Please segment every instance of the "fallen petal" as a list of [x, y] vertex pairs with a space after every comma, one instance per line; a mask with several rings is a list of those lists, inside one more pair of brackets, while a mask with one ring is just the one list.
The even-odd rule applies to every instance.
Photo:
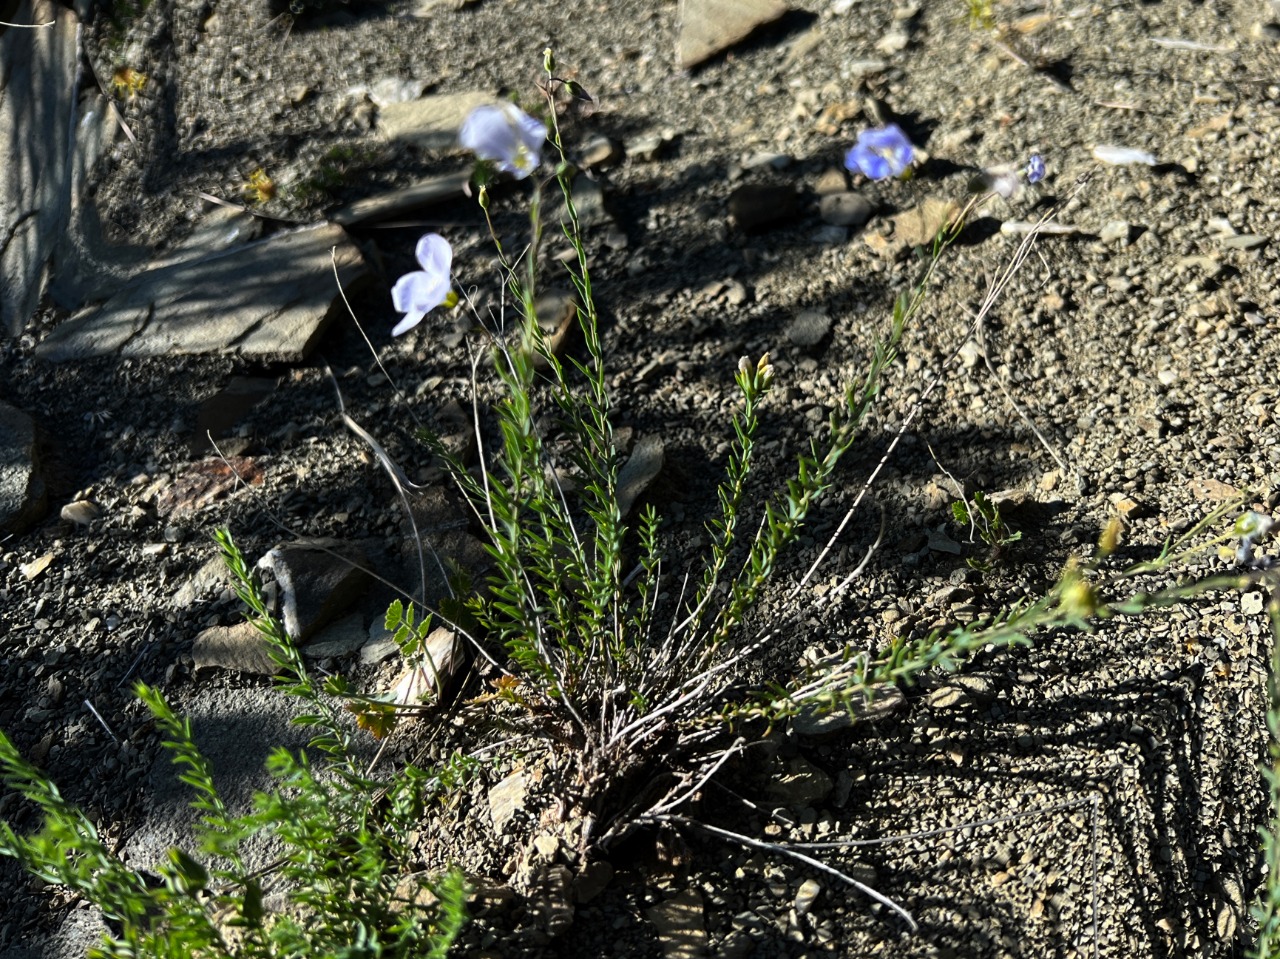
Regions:
[[1158, 162], [1155, 156], [1147, 151], [1111, 145], [1098, 145], [1093, 148], [1093, 156], [1099, 161], [1112, 165], [1144, 164], [1154, 167]]

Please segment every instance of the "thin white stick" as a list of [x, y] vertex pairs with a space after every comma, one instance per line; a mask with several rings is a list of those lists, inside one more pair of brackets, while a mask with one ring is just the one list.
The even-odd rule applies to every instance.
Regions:
[[732, 756], [740, 751], [746, 740], [740, 736], [728, 747], [723, 750], [721, 754], [699, 779], [681, 795], [670, 802], [663, 803], [650, 809], [650, 814], [656, 815], [669, 813], [695, 796]]
[[639, 817], [638, 821], [654, 821], [694, 827], [748, 847], [779, 854], [793, 859], [838, 879], [857, 889], [862, 893], [892, 910], [905, 921], [913, 933], [920, 931], [918, 924], [907, 910], [891, 899], [843, 872], [818, 860], [786, 847], [765, 842], [681, 816], [661, 815], [647, 815]]
[[87, 697], [83, 700], [84, 704], [91, 712], [107, 732], [114, 742], [118, 744], [121, 743], [119, 739]]

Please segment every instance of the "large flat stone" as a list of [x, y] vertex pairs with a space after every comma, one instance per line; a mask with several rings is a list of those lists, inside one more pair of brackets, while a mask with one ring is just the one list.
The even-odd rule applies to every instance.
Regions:
[[34, 425], [30, 416], [0, 401], [0, 533], [22, 533], [43, 515], [47, 507], [47, 490], [40, 465]]
[[0, 328], [12, 335], [19, 334], [40, 301], [47, 263], [66, 228], [69, 213], [71, 140], [73, 125], [78, 24], [73, 12], [49, 0], [21, 0], [11, 22], [29, 24], [53, 22], [52, 28], [32, 29], [8, 28], [0, 36]]
[[457, 93], [432, 95], [407, 102], [389, 103], [379, 111], [377, 129], [390, 140], [413, 145], [427, 150], [447, 150], [457, 148], [458, 133], [467, 115], [476, 107], [495, 102], [495, 97], [483, 92], [470, 91]]
[[745, 39], [759, 27], [781, 18], [789, 10], [784, 0], [682, 0], [680, 7], [680, 25], [677, 46], [679, 65], [687, 70], [730, 48]]
[[330, 213], [329, 218], [332, 222], [348, 227], [385, 220], [394, 216], [403, 216], [430, 206], [460, 200], [466, 197], [466, 188], [471, 176], [471, 170], [432, 178], [402, 189], [383, 192], [375, 196], [356, 201]]
[[135, 278], [98, 308], [60, 325], [35, 351], [38, 358], [59, 363], [104, 355], [141, 356], [224, 353], [295, 362], [307, 357], [342, 306], [330, 256], [335, 249], [339, 279], [347, 290], [366, 275], [368, 268], [358, 248], [339, 226], [325, 225], [278, 235], [197, 260], [153, 269]]

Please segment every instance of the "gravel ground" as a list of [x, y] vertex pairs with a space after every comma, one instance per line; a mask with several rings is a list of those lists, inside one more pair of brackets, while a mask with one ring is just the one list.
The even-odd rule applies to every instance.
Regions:
[[[909, 332], [869, 430], [786, 572], [794, 577], [814, 558], [928, 383], [942, 377], [874, 487], [888, 522], [883, 541], [850, 600], [825, 607], [817, 601], [877, 537], [874, 510], [864, 510], [815, 588], [765, 598], [762, 620], [794, 621], [760, 668], [784, 676], [805, 653], [871, 645], [1042, 593], [1071, 554], [1088, 550], [1115, 509], [1127, 511], [1126, 555], [1144, 559], [1235, 490], [1253, 490], [1266, 511], [1280, 503], [1277, 250], [1280, 14], [1260, 3], [993, 4], [1001, 32], [970, 28], [965, 3], [794, 2], [783, 20], [691, 74], [675, 68], [676, 3], [478, 4], [369, 4], [277, 21], [263, 2], [157, 0], [121, 28], [100, 17], [88, 36], [99, 77], [129, 65], [150, 79], [123, 111], [137, 144], [121, 139], [100, 169], [96, 198], [113, 233], [164, 252], [188, 234], [205, 209], [199, 191], [235, 200], [256, 168], [279, 187], [262, 212], [304, 222], [341, 203], [461, 168], [464, 158], [380, 142], [369, 91], [390, 78], [433, 92], [512, 92], [531, 100], [546, 45], [600, 103], [566, 131], [575, 150], [602, 135], [629, 146], [627, 158], [598, 175], [608, 214], [589, 234], [620, 424], [664, 439], [667, 464], [649, 495], [668, 519], [676, 555], [697, 547], [728, 450], [731, 374], [739, 356], [770, 352], [778, 374], [760, 458], [777, 481], [863, 364], [917, 265], [892, 218], [929, 200], [961, 199], [981, 170], [1045, 156], [1047, 180], [1009, 200], [994, 199], [943, 262], [927, 308]], [[931, 678], [893, 716], [821, 742], [788, 734], [773, 742], [769, 769], [804, 768], [816, 791], [789, 795], [757, 781], [703, 799], [703, 819], [765, 840], [882, 840], [822, 854], [906, 906], [921, 925], [912, 936], [884, 909], [806, 866], [690, 833], [663, 854], [639, 841], [617, 852], [614, 881], [551, 943], [526, 911], [494, 894], [468, 932], [467, 955], [510, 956], [786, 955], [1005, 956], [1233, 956], [1248, 939], [1247, 904], [1259, 879], [1256, 832], [1264, 813], [1265, 595], [1206, 595], [1170, 613], [1040, 637], [1033, 648], [979, 655], [960, 679]], [[62, 314], [49, 310], [4, 349], [4, 399], [36, 415], [50, 438], [56, 503], [89, 494], [105, 511], [87, 530], [51, 521], [0, 545], [0, 725], [125, 847], [163, 805], [166, 763], [124, 680], [142, 677], [207, 720], [205, 735], [244, 744], [277, 709], [267, 683], [234, 674], [196, 675], [190, 651], [196, 632], [240, 615], [225, 588], [181, 593], [214, 554], [209, 532], [228, 524], [252, 557], [293, 533], [381, 542], [386, 576], [407, 582], [402, 521], [378, 466], [340, 426], [321, 364], [252, 368], [232, 357], [38, 364], [30, 352]], [[321, 344], [355, 416], [416, 469], [404, 405], [430, 417], [469, 391], [465, 352], [445, 315], [392, 342], [388, 284], [412, 266], [412, 241], [428, 228], [450, 236], [458, 279], [488, 305], [498, 284], [481, 219], [463, 203], [358, 235], [385, 271], [352, 302], [407, 401], [395, 398], [351, 323]], [[202, 458], [198, 407], [237, 375], [266, 377], [271, 391], [233, 428], [239, 449], [266, 464], [265, 482], [179, 517], [157, 507], [160, 491]], [[876, 212], [863, 230], [824, 221], [817, 194], [837, 186], [842, 153], [876, 116], [895, 118], [929, 157], [910, 181], [853, 182]], [[1, 866], [0, 957], [74, 954], [93, 925], [90, 911]], [[1022, 537], [980, 573], [964, 562], [992, 558], [949, 520], [956, 485], [1030, 499], [1008, 513]], [[484, 782], [462, 804], [475, 815], [423, 859], [458, 857], [496, 884], [507, 856], [485, 821]], [[981, 327], [972, 315], [1019, 241], [1001, 228], [1055, 209], [1074, 234], [1044, 237]], [[497, 229], [516, 242], [524, 194], [500, 197]], [[1098, 145], [1149, 150], [1155, 165], [1099, 162]], [[824, 313], [830, 328], [813, 342], [795, 318]], [[303, 184], [341, 157], [341, 182]], [[51, 552], [55, 563], [30, 580], [21, 567]], [[10, 796], [0, 810], [27, 822]]]

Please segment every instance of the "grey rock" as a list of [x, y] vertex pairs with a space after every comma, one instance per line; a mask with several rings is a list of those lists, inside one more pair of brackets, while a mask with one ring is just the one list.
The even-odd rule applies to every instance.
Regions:
[[696, 888], [688, 887], [645, 911], [646, 917], [655, 929], [665, 959], [694, 959], [705, 954], [707, 936], [704, 924], [704, 906], [701, 894]]
[[624, 519], [629, 515], [637, 500], [641, 497], [661, 471], [665, 460], [663, 439], [656, 436], [646, 436], [638, 440], [628, 461], [619, 471], [617, 485], [618, 508]]
[[432, 95], [411, 101], [388, 104], [380, 110], [377, 125], [378, 131], [389, 140], [429, 150], [448, 150], [456, 148], [459, 131], [468, 114], [477, 107], [495, 102], [495, 96], [478, 90], [456, 93]]
[[367, 640], [367, 633], [361, 613], [353, 613], [332, 623], [318, 632], [314, 638], [301, 650], [307, 659], [314, 660], [346, 656], [362, 648]]
[[541, 862], [534, 866], [528, 884], [527, 907], [534, 922], [553, 939], [565, 933], [573, 923], [575, 909], [571, 894], [572, 875], [567, 867], [560, 863], [552, 864]]
[[836, 246], [845, 243], [849, 236], [849, 231], [846, 227], [831, 225], [825, 225], [811, 233], [809, 238], [812, 243], [823, 246]]
[[1224, 247], [1230, 249], [1251, 250], [1264, 245], [1269, 242], [1269, 237], [1256, 234], [1241, 234], [1229, 236], [1219, 237], [1219, 243]]
[[153, 269], [176, 265], [180, 263], [197, 261], [259, 238], [263, 220], [243, 209], [216, 204], [203, 214], [193, 231], [168, 255], [152, 264]]
[[664, 132], [662, 133], [642, 135], [628, 142], [626, 149], [627, 156], [641, 162], [655, 162], [660, 159], [664, 151], [671, 141], [671, 136]]
[[902, 27], [894, 27], [882, 36], [875, 44], [875, 48], [878, 52], [888, 55], [898, 53], [907, 48], [910, 43], [910, 34], [908, 30]]
[[502, 835], [517, 812], [524, 808], [528, 790], [528, 778], [523, 769], [517, 769], [492, 787], [488, 793], [490, 815], [496, 834]]
[[[383, 630], [379, 638], [370, 639], [362, 647], [360, 653], [360, 662], [365, 665], [375, 665], [385, 661], [398, 654], [399, 646]], [[380, 624], [375, 624], [380, 629]]]
[[471, 174], [467, 172], [436, 177], [397, 190], [382, 192], [375, 196], [355, 201], [329, 213], [329, 221], [347, 227], [376, 222], [412, 213], [427, 207], [464, 199]]
[[300, 540], [268, 551], [258, 565], [273, 572], [281, 593], [281, 616], [286, 633], [300, 644], [304, 643], [343, 612], [358, 598], [369, 581], [366, 558], [361, 550], [349, 543], [334, 539]]
[[0, 401], [0, 532], [17, 534], [25, 531], [45, 514], [48, 503], [47, 488], [38, 450], [35, 426], [29, 415]]
[[1260, 39], [1267, 40], [1273, 42], [1280, 42], [1280, 23], [1270, 22], [1260, 22], [1255, 25], [1254, 31], [1254, 35]]
[[797, 892], [794, 902], [794, 908], [797, 914], [803, 916], [811, 910], [817, 898], [822, 893], [822, 885], [816, 880], [810, 878], [802, 882]]
[[817, 345], [829, 334], [832, 323], [831, 318], [827, 314], [820, 311], [806, 310], [798, 314], [787, 327], [786, 334], [789, 341], [796, 346], [809, 347]]
[[927, 545], [929, 550], [954, 555], [961, 555], [962, 547], [948, 535], [944, 528], [928, 530]]
[[821, 197], [833, 194], [842, 194], [848, 192], [849, 183], [848, 174], [842, 167], [829, 167], [820, 176], [815, 186], [815, 192]]
[[182, 609], [218, 590], [230, 585], [231, 576], [221, 556], [214, 556], [208, 560], [173, 594], [171, 605], [172, 609]]
[[592, 860], [582, 867], [573, 882], [573, 891], [575, 901], [580, 904], [589, 902], [596, 898], [610, 883], [614, 875], [614, 869], [611, 864], [604, 860]]
[[419, 0], [412, 11], [412, 16], [420, 18], [430, 18], [444, 12], [457, 12], [477, 4], [480, 0]]
[[1127, 244], [1131, 236], [1132, 230], [1131, 224], [1126, 221], [1114, 220], [1104, 225], [1099, 232], [1099, 238], [1103, 243], [1118, 244]]
[[37, 357], [54, 363], [114, 354], [129, 357], [175, 354], [225, 353], [298, 362], [310, 353], [335, 315], [340, 298], [330, 253], [334, 249], [339, 280], [348, 293], [368, 272], [363, 256], [339, 226], [326, 225], [286, 233], [199, 260], [150, 270], [129, 282], [97, 310], [61, 324], [36, 348]]
[[[606, 208], [603, 187], [599, 182], [585, 175], [579, 175], [574, 178], [572, 185], [572, 192], [574, 204], [581, 225], [585, 228], [612, 223], [611, 218]], [[568, 221], [567, 215], [563, 218]]]
[[[552, 288], [542, 293], [533, 304], [538, 324], [546, 339], [546, 345], [553, 355], [560, 355], [568, 344], [571, 333], [577, 328], [577, 298], [575, 293], [569, 290]], [[535, 358], [535, 368], [544, 369], [548, 365], [542, 356], [538, 354]]]
[[423, 80], [394, 76], [388, 76], [377, 79], [369, 87], [366, 94], [380, 110], [397, 103], [412, 102], [421, 97], [426, 85]]
[[276, 674], [280, 668], [269, 655], [270, 645], [253, 623], [243, 622], [235, 625], [211, 627], [198, 634], [194, 641], [192, 653], [197, 671], [216, 667], [246, 673], [268, 676]]
[[842, 192], [823, 195], [819, 201], [819, 214], [825, 223], [846, 227], [859, 228], [866, 224], [874, 212], [873, 206], [862, 194], [855, 192]]
[[95, 200], [88, 190], [90, 174], [117, 137], [122, 129], [119, 111], [100, 94], [93, 93], [81, 98], [71, 176], [69, 207], [70, 222], [60, 238], [54, 256], [57, 268], [50, 277], [49, 293], [58, 305], [69, 310], [79, 309], [85, 303], [101, 301], [112, 295], [133, 276], [147, 267], [153, 252], [145, 246], [109, 240], [106, 235]]
[[783, 771], [770, 782], [767, 791], [774, 799], [791, 807], [806, 806], [819, 806], [829, 798], [833, 789], [833, 783], [829, 775], [803, 757], [796, 757], [785, 762]]
[[594, 170], [607, 168], [616, 164], [622, 160], [623, 152], [621, 144], [609, 137], [599, 136], [590, 140], [584, 147], [582, 152], [581, 161], [583, 167]]
[[9, 28], [0, 34], [0, 128], [6, 132], [6, 153], [0, 167], [0, 328], [12, 336], [20, 333], [40, 300], [46, 266], [68, 225], [71, 188], [70, 139], [75, 111], [78, 20], [70, 10], [49, 0], [23, 0], [3, 19], [23, 23], [55, 23], [48, 29]]
[[102, 515], [102, 509], [94, 502], [87, 500], [77, 500], [63, 506], [60, 512], [60, 517], [63, 521], [78, 526], [89, 526]]
[[793, 163], [793, 158], [788, 155], [774, 152], [759, 152], [752, 155], [742, 162], [742, 169], [749, 171], [767, 167], [773, 170], [780, 171], [785, 169]]
[[787, 5], [779, 0], [682, 0], [680, 7], [680, 24], [677, 46], [678, 61], [681, 68], [688, 69], [705, 61], [744, 40], [759, 27], [781, 18], [788, 10]]

